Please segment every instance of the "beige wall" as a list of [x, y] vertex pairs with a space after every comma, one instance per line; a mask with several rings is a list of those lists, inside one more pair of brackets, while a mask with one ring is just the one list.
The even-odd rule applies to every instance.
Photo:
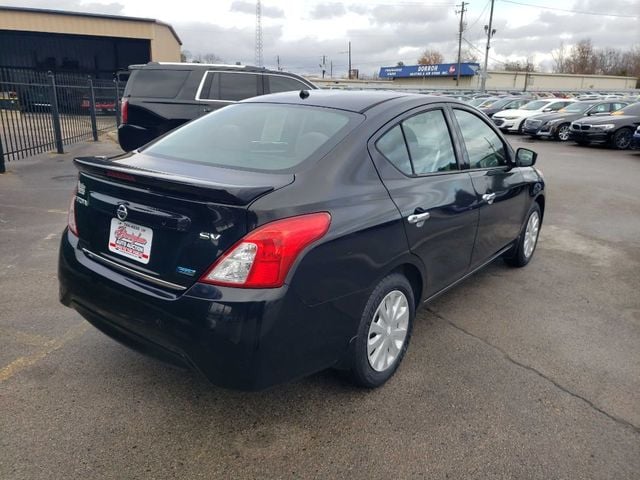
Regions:
[[[636, 88], [637, 79], [633, 77], [617, 77], [582, 75], [534, 74], [529, 74], [527, 82], [527, 90], [531, 91], [556, 90], [631, 90]], [[456, 89], [455, 80], [450, 78], [428, 77], [396, 79], [392, 81], [384, 80], [370, 80], [324, 79], [309, 77], [310, 81], [323, 88], [371, 88], [410, 89], [415, 88]], [[486, 87], [491, 90], [524, 90], [525, 73], [515, 72], [489, 72]], [[481, 79], [478, 75], [474, 77], [461, 77], [459, 88], [465, 90], [479, 88]]]
[[44, 12], [1, 10], [0, 15], [0, 30], [9, 30], [52, 33], [115, 37], [151, 40], [151, 61], [180, 61], [180, 44], [168, 26], [150, 21], [125, 20], [75, 15], [59, 14]]

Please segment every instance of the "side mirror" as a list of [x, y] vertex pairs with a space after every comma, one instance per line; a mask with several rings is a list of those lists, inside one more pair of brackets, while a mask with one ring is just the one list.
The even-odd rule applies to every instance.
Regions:
[[515, 162], [518, 167], [530, 167], [534, 165], [536, 161], [537, 157], [537, 153], [531, 150], [524, 148], [518, 148], [516, 152], [516, 162]]
[[544, 112], [551, 112], [552, 110], [552, 109], [548, 107], [546, 108], [545, 108], [541, 111]]

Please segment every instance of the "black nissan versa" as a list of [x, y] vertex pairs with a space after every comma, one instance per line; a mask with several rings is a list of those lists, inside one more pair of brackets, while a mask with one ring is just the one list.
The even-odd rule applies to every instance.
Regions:
[[212, 111], [248, 98], [265, 94], [316, 88], [313, 84], [298, 75], [281, 71], [272, 71], [262, 68], [247, 66], [189, 63], [174, 63], [153, 62], [143, 65], [133, 65], [129, 67], [130, 74], [123, 95], [121, 106], [121, 124], [118, 129], [118, 138], [120, 146], [126, 151], [130, 151], [191, 120], [204, 115]]
[[131, 347], [196, 369], [217, 385], [254, 391], [331, 367], [348, 371], [356, 384], [368, 387], [380, 386], [395, 372], [407, 348], [417, 307], [500, 256], [513, 266], [526, 266], [534, 252], [545, 208], [544, 179], [534, 166], [536, 153], [522, 148], [515, 152], [488, 118], [473, 108], [455, 100], [393, 92], [353, 92], [313, 90], [258, 97], [229, 106], [194, 121], [135, 152], [114, 157], [85, 157], [74, 160], [80, 171], [61, 244], [59, 260], [60, 299], [103, 332]]

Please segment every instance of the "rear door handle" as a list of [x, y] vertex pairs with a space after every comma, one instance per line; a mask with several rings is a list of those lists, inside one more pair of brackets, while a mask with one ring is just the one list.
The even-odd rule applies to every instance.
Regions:
[[416, 224], [417, 227], [421, 227], [424, 223], [424, 221], [428, 220], [430, 217], [430, 213], [428, 212], [424, 212], [422, 213], [412, 214], [407, 217], [407, 221], [412, 224]]
[[486, 193], [482, 195], [482, 199], [487, 202], [487, 204], [491, 205], [495, 199], [496, 195], [495, 193]]

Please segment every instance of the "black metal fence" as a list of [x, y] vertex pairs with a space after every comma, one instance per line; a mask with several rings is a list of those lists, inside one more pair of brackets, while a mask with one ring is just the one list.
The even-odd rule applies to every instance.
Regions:
[[0, 173], [5, 172], [5, 162], [15, 160], [44, 152], [53, 151], [64, 154], [64, 145], [98, 138], [99, 133], [117, 128], [120, 117], [120, 101], [124, 85], [116, 80], [93, 79], [84, 75], [33, 71], [24, 69], [0, 69]]

